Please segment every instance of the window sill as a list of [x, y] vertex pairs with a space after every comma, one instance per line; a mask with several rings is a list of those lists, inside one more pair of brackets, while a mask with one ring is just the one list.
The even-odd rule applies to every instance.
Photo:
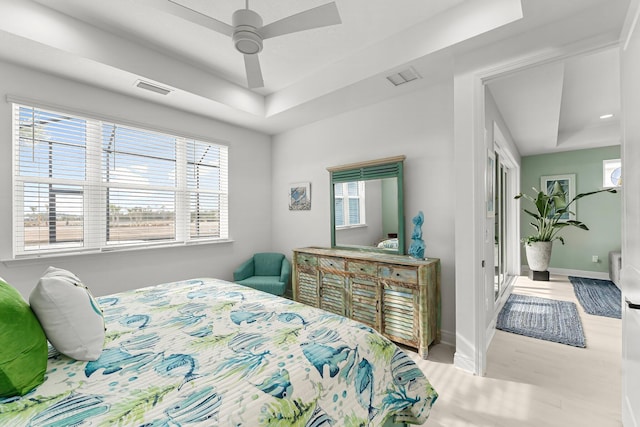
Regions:
[[358, 224], [356, 225], [338, 226], [336, 226], [336, 230], [345, 230], [361, 228], [365, 228], [368, 226], [365, 224]]
[[147, 244], [134, 245], [123, 247], [108, 247], [101, 249], [78, 250], [63, 252], [59, 252], [44, 254], [25, 254], [19, 255], [15, 258], [4, 259], [0, 260], [2, 264], [7, 267], [28, 265], [33, 264], [38, 264], [45, 260], [64, 259], [70, 257], [99, 254], [128, 252], [169, 248], [185, 247], [233, 243], [234, 239], [218, 239], [214, 240], [206, 240], [183, 243], [169, 243]]

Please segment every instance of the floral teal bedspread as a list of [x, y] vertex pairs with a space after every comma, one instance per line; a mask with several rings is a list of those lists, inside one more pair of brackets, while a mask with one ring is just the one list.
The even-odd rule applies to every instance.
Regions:
[[27, 395], [18, 398], [0, 399], [0, 426], [143, 426], [147, 427], [208, 426], [379, 426], [391, 417], [397, 421], [423, 424], [438, 395], [414, 362], [394, 344], [368, 327], [318, 309], [217, 279], [198, 279], [160, 285], [98, 298], [105, 315], [107, 335], [103, 352], [98, 360], [90, 362], [74, 361], [51, 350], [45, 382]]

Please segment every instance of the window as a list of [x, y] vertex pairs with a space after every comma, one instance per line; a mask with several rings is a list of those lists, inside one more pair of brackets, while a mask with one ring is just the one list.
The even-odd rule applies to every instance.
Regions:
[[603, 188], [609, 188], [618, 187], [622, 186], [621, 163], [621, 159], [611, 159], [607, 160], [603, 160]]
[[355, 181], [351, 182], [339, 183], [334, 184], [335, 216], [335, 223], [336, 227], [356, 226], [365, 224], [365, 192], [364, 181]]
[[184, 243], [206, 239], [228, 239], [228, 193], [227, 146], [146, 130], [104, 121], [14, 104], [14, 252], [15, 256], [67, 251], [98, 250], [162, 243]]

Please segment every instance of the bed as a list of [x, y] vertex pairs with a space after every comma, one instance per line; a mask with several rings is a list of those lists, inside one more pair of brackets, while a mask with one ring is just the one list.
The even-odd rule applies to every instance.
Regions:
[[383, 249], [393, 249], [397, 250], [399, 246], [398, 245], [398, 238], [389, 238], [381, 241], [377, 244], [377, 247]]
[[425, 422], [438, 395], [427, 379], [405, 352], [367, 326], [330, 313], [269, 294], [217, 279], [203, 278], [160, 285], [97, 298], [105, 317], [106, 337], [101, 356], [96, 361], [80, 362], [62, 355], [50, 346], [44, 383], [22, 397], [0, 398], [0, 425], [21, 426], [226, 426], [378, 426], [392, 422], [418, 424]]

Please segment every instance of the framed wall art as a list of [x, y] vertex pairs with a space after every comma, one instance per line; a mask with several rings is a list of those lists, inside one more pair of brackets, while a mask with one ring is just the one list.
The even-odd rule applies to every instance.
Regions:
[[[550, 194], [553, 190], [554, 185], [557, 181], [565, 193], [566, 202], [568, 202], [574, 198], [576, 194], [575, 189], [575, 174], [565, 174], [561, 175], [541, 176], [541, 191], [546, 192], [546, 194]], [[576, 207], [574, 203], [571, 207], [572, 213], [567, 212], [560, 218], [563, 220], [576, 220]]]
[[290, 184], [289, 195], [289, 210], [311, 210], [311, 199], [310, 182], [302, 182], [300, 183], [296, 183]]

